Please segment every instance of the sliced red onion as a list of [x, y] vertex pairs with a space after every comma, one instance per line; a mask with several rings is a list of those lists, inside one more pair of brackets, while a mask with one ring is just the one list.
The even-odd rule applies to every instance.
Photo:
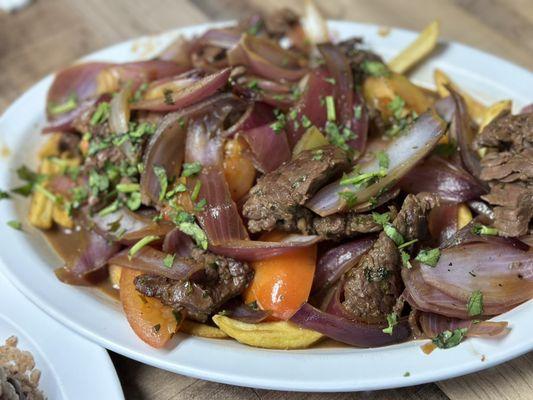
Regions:
[[267, 173], [276, 169], [282, 164], [291, 158], [291, 152], [285, 130], [275, 132], [270, 123], [243, 132], [242, 136], [246, 141], [251, 149], [254, 163], [257, 169], [263, 173]]
[[175, 254], [181, 257], [189, 257], [192, 251], [195, 246], [190, 236], [187, 235], [177, 228], [175, 228], [169, 232], [165, 235], [162, 247], [163, 251], [168, 254]]
[[[320, 129], [324, 128], [327, 118], [326, 108], [322, 99], [333, 95], [334, 87], [328, 80], [332, 78], [326, 70], [318, 69], [310, 72], [302, 81], [303, 91], [300, 98], [295, 105], [293, 109], [296, 115], [296, 120], [300, 121], [305, 117], [309, 119], [313, 125]], [[294, 123], [288, 123], [286, 127], [289, 141], [292, 148], [297, 143], [306, 130], [301, 122], [296, 127]]]
[[485, 188], [469, 173], [461, 168], [440, 157], [432, 156], [418, 164], [401, 179], [400, 183], [401, 189], [408, 193], [412, 193], [416, 194], [422, 192], [436, 193], [443, 201], [459, 202], [463, 202], [475, 199], [486, 192]]
[[95, 214], [87, 218], [93, 229], [99, 234], [108, 240], [118, 242], [124, 244], [132, 244], [148, 235], [163, 236], [172, 230], [172, 224], [163, 221], [159, 222], [152, 221], [156, 213], [146, 214], [139, 212], [133, 212], [126, 208], [121, 208], [115, 212], [102, 216]]
[[131, 107], [136, 110], [149, 110], [163, 112], [174, 111], [192, 105], [210, 97], [227, 84], [231, 71], [229, 67], [205, 77], [193, 83], [189, 86], [177, 92], [170, 92], [166, 97], [149, 100], [142, 100], [132, 104]]
[[270, 258], [291, 252], [298, 248], [307, 247], [317, 243], [322, 239], [318, 236], [312, 235], [307, 235], [289, 234], [278, 242], [273, 242], [249, 240], [230, 240], [217, 245], [210, 245], [210, 251], [217, 254], [245, 261], [256, 261]]
[[351, 210], [352, 211], [359, 213], [367, 212], [377, 208], [389, 202], [397, 197], [401, 192], [400, 188], [394, 187], [388, 190], [387, 190], [375, 199], [372, 199], [372, 201], [365, 202], [353, 207]]
[[140, 181], [142, 202], [146, 205], [152, 204], [156, 204], [160, 201], [161, 187], [160, 182], [154, 171], [154, 167], [159, 167], [164, 168], [167, 177], [171, 179], [176, 177], [179, 173], [183, 162], [185, 142], [187, 132], [183, 122], [184, 113], [172, 113], [164, 117], [153, 136], [151, 137], [143, 156], [143, 160], [144, 168], [141, 174]]
[[331, 286], [340, 279], [345, 272], [358, 263], [362, 255], [366, 253], [371, 247], [375, 241], [375, 237], [363, 237], [337, 246], [325, 252], [318, 260], [313, 283], [312, 292], [318, 291]]
[[171, 61], [185, 68], [191, 68], [190, 52], [191, 54], [191, 44], [190, 40], [182, 36], [178, 36], [169, 46], [164, 49], [158, 57], [158, 59], [166, 61]]
[[442, 119], [448, 123], [451, 123], [453, 119], [455, 111], [455, 104], [453, 99], [451, 96], [447, 96], [447, 97], [440, 99], [436, 102], [434, 106], [436, 111]]
[[109, 264], [116, 265], [144, 272], [150, 274], [160, 275], [170, 279], [179, 280], [195, 280], [200, 278], [204, 275], [205, 265], [201, 262], [196, 261], [192, 258], [174, 257], [172, 265], [168, 267], [165, 266], [164, 261], [168, 254], [155, 249], [150, 246], [145, 246], [132, 256], [129, 255], [129, 249], [124, 250], [109, 259]]
[[455, 105], [455, 109], [450, 128], [450, 137], [458, 144], [459, 153], [462, 163], [466, 170], [478, 178], [481, 169], [479, 156], [472, 147], [475, 134], [464, 100], [458, 93], [450, 89], [451, 96]]
[[[346, 209], [346, 202], [339, 196], [339, 192], [349, 190], [357, 197], [358, 203], [366, 202], [371, 198], [404, 176], [412, 167], [429, 153], [445, 131], [445, 122], [432, 112], [426, 112], [420, 116], [407, 132], [387, 142], [377, 139], [370, 143], [367, 153], [371, 154], [378, 150], [383, 150], [387, 153], [389, 160], [389, 168], [387, 174], [376, 182], [368, 186], [341, 185], [340, 180], [329, 185], [320, 190], [306, 205], [310, 209], [321, 216], [327, 216]], [[375, 156], [371, 160], [360, 164], [360, 174], [377, 173], [380, 169], [379, 162]]]
[[466, 336], [471, 337], [491, 337], [498, 336], [509, 331], [507, 330], [508, 323], [506, 322], [483, 321], [475, 322], [471, 320], [464, 320], [455, 318], [451, 318], [432, 313], [421, 312], [419, 315], [419, 323], [422, 330], [428, 338], [432, 338], [447, 330], [452, 331], [459, 328], [466, 328], [467, 330]]
[[205, 76], [205, 72], [197, 69], [193, 69], [177, 76], [168, 77], [151, 82], [144, 92], [143, 99], [148, 100], [152, 100], [156, 98], [164, 99], [164, 90], [170, 90], [173, 92], [179, 92], [191, 86]]
[[429, 231], [432, 237], [438, 240], [439, 245], [440, 244], [445, 242], [455, 235], [458, 229], [458, 210], [459, 206], [455, 202], [450, 204], [442, 204], [432, 209], [429, 214], [428, 219], [428, 225]]
[[285, 79], [291, 81], [297, 80], [303, 77], [307, 71], [302, 65], [302, 59], [296, 54], [281, 47], [273, 41], [265, 38], [250, 35], [245, 33], [242, 36], [237, 46], [233, 47], [228, 53], [228, 60], [231, 66], [240, 65], [245, 65], [254, 73], [260, 76], [273, 80], [280, 80]]
[[242, 32], [238, 29], [231, 27], [227, 28], [219, 28], [207, 30], [205, 33], [195, 40], [194, 47], [203, 46], [207, 45], [210, 46], [219, 47], [225, 49], [229, 49], [237, 45], [241, 37]]
[[109, 241], [92, 230], [87, 232], [86, 240], [83, 244], [83, 248], [74, 263], [58, 269], [54, 272], [62, 282], [75, 285], [91, 285], [106, 277], [104, 268], [107, 264], [108, 260], [120, 250], [121, 246], [117, 243]]
[[484, 202], [480, 200], [474, 200], [468, 202], [468, 206], [474, 211], [484, 218], [491, 222], [495, 220], [494, 212], [491, 206]]
[[259, 323], [263, 321], [272, 314], [271, 312], [259, 309], [260, 308], [253, 308], [248, 305], [244, 304], [241, 299], [235, 298], [229, 301], [221, 307], [223, 314], [234, 319], [247, 323], [253, 323], [251, 324]]
[[296, 313], [290, 320], [303, 328], [314, 330], [323, 334], [334, 340], [354, 346], [367, 348], [383, 346], [401, 342], [407, 340], [410, 336], [410, 329], [406, 320], [400, 320], [398, 324], [394, 327], [391, 335], [383, 332], [383, 329], [387, 326], [369, 325], [348, 320], [341, 317], [326, 313], [315, 308], [306, 302]]
[[197, 219], [204, 230], [209, 240], [210, 246], [216, 246], [223, 245], [233, 240], [244, 240], [248, 239], [248, 235], [238, 211], [235, 202], [231, 199], [231, 194], [222, 170], [216, 167], [204, 167], [198, 178], [201, 183], [201, 187], [198, 199], [206, 199], [206, 205], [204, 211], [197, 213]]
[[172, 61], [156, 60], [138, 61], [112, 65], [106, 68], [106, 74], [115, 77], [120, 85], [125, 84], [130, 84], [133, 91], [143, 82], [149, 82], [171, 76], [175, 76], [186, 71], [188, 67], [179, 65]]
[[[421, 264], [420, 269], [422, 278], [427, 284], [431, 285], [446, 294], [466, 303], [474, 290], [478, 290], [483, 293], [484, 315], [494, 315], [499, 314], [533, 297], [533, 251], [524, 252], [509, 246], [495, 246], [490, 243], [472, 243], [442, 250], [437, 265], [433, 267]], [[497, 313], [491, 314], [491, 309]]]
[[472, 229], [476, 223], [480, 223], [482, 220], [479, 216], [473, 220], [450, 237], [442, 242], [440, 246], [442, 248], [447, 248], [470, 243], [485, 242], [497, 247], [504, 246], [509, 246], [521, 251], [527, 252], [530, 248], [529, 244], [520, 239], [512, 237], [504, 237], [496, 235], [480, 235], [473, 233]]

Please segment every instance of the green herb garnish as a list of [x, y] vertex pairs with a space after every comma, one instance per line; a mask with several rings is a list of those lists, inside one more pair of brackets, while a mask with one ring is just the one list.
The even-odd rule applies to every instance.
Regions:
[[376, 158], [378, 159], [379, 167], [386, 170], [389, 168], [390, 161], [389, 157], [387, 153], [383, 151], [380, 151], [376, 153]]
[[163, 93], [164, 95], [164, 103], [168, 105], [171, 105], [175, 104], [173, 97], [173, 93], [171, 89], [165, 89]]
[[10, 197], [10, 195], [6, 192], [0, 189], [0, 200], [7, 199], [11, 198]]
[[22, 223], [19, 221], [13, 220], [11, 220], [7, 222], [7, 225], [13, 229], [21, 231], [22, 229]]
[[390, 76], [390, 72], [386, 65], [378, 61], [374, 61], [366, 60], [362, 63], [362, 68], [365, 73], [369, 75], [377, 77], [385, 76]]
[[470, 316], [474, 316], [481, 315], [483, 312], [483, 295], [481, 291], [477, 290], [470, 295], [467, 305], [468, 315]]
[[200, 162], [194, 162], [192, 163], [184, 163], [183, 165], [182, 176], [184, 177], [188, 177], [196, 175], [201, 172], [202, 168], [202, 166]]
[[68, 97], [63, 103], [57, 104], [50, 104], [48, 108], [48, 112], [53, 115], [56, 115], [65, 113], [73, 110], [77, 108], [78, 105], [76, 93], [71, 93]]
[[128, 252], [128, 256], [130, 259], [144, 247], [149, 244], [159, 239], [159, 237], [154, 235], [148, 235], [138, 241], [132, 246]]
[[167, 254], [164, 259], [163, 261], [163, 265], [167, 268], [172, 268], [176, 254]]
[[394, 326], [397, 325], [398, 321], [397, 320], [397, 315], [394, 311], [393, 313], [387, 315], [387, 319], [388, 327], [383, 329], [382, 331], [387, 334], [392, 335]]
[[160, 201], [162, 201], [165, 197], [166, 191], [167, 193], [168, 184], [168, 180], [167, 176], [166, 171], [163, 167], [154, 165], [153, 169], [155, 174], [158, 179], [160, 187], [159, 200]]
[[327, 120], [330, 121], [334, 122], [336, 119], [336, 115], [335, 104], [333, 96], [326, 96], [325, 99], [326, 104]]
[[341, 198], [345, 201], [347, 207], [350, 208], [354, 207], [357, 203], [358, 197], [357, 199], [357, 195], [354, 192], [350, 191], [342, 191], [338, 193]]
[[478, 223], [477, 223], [472, 226], [471, 231], [473, 234], [480, 235], [489, 235], [493, 236], [498, 235], [499, 231], [495, 228], [491, 227], [488, 227], [482, 224]]
[[440, 258], [440, 249], [438, 248], [433, 248], [435, 249], [431, 249], [421, 250], [415, 258], [417, 260], [424, 264], [434, 267], [436, 266]]
[[93, 125], [101, 124], [108, 120], [110, 113], [110, 104], [107, 102], [102, 102], [98, 104], [98, 105], [95, 112], [94, 112], [90, 121], [90, 124]]
[[457, 328], [452, 331], [446, 330], [436, 336], [432, 341], [436, 346], [442, 349], [446, 349], [454, 347], [458, 345], [464, 338], [467, 332], [467, 328]]

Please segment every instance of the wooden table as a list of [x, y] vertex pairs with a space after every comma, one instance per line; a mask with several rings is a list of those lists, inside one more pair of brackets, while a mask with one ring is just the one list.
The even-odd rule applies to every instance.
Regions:
[[[267, 0], [204, 0], [190, 1], [168, 0], [153, 1], [139, 0], [37, 0], [33, 5], [13, 15], [0, 14], [0, 112], [26, 89], [43, 76], [87, 53], [126, 39], [188, 25], [214, 20], [233, 19], [255, 10], [268, 11], [290, 3], [297, 11], [301, 6], [301, 1]], [[435, 17], [441, 20], [444, 39], [455, 40], [491, 52], [533, 70], [533, 0], [371, 0], [329, 0], [320, 2], [320, 7], [329, 18], [360, 21], [419, 30]], [[170, 373], [112, 354], [127, 399], [364, 399], [481, 399], [486, 400], [533, 399], [533, 352], [490, 370], [451, 380], [404, 389], [350, 394], [313, 394], [289, 393], [242, 388], [202, 381]]]

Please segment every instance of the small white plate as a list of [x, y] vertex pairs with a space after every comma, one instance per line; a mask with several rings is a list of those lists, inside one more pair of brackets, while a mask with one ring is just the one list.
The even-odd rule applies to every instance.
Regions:
[[4, 276], [0, 274], [0, 346], [11, 336], [16, 336], [18, 340], [18, 349], [31, 352], [34, 358], [36, 366], [41, 372], [41, 377], [39, 387], [49, 400], [68, 400], [72, 399], [83, 400], [105, 399], [114, 400], [124, 399], [121, 386], [112, 363], [106, 350], [90, 342], [67, 329], [44, 313], [21, 294]]
[[[52, 270], [62, 263], [50, 249], [41, 235], [26, 222], [27, 201], [2, 201], [0, 205], [0, 267], [25, 294], [40, 307], [62, 323], [100, 345], [131, 358], [174, 372], [199, 378], [237, 385], [284, 390], [325, 391], [371, 390], [412, 385], [454, 377], [489, 367], [516, 357], [533, 349], [533, 301], [529, 302], [495, 319], [510, 321], [511, 333], [501, 340], [470, 339], [459, 346], [448, 350], [436, 350], [429, 356], [420, 351], [420, 342], [412, 342], [376, 349], [361, 349], [345, 347], [315, 348], [296, 351], [268, 351], [244, 346], [230, 340], [212, 340], [178, 335], [173, 348], [162, 351], [150, 348], [135, 336], [116, 301], [93, 289], [67, 286], [57, 280]], [[504, 99], [513, 99], [515, 111], [532, 101], [533, 74], [526, 70], [501, 59], [459, 44], [445, 44], [411, 75], [415, 82], [428, 87], [433, 87], [432, 75], [435, 68], [443, 69], [464, 89], [486, 103]], [[46, 93], [52, 79], [51, 75], [38, 83], [17, 100], [0, 119], [0, 151], [6, 145], [10, 154], [7, 158], [0, 158], [0, 188], [7, 189], [17, 184], [14, 169], [23, 162], [36, 166], [35, 154], [43, 140], [38, 128], [43, 125]], [[147, 58], [154, 55], [179, 34], [197, 34], [214, 25], [205, 24], [119, 44], [90, 55], [84, 59], [122, 62]], [[345, 22], [330, 22], [331, 30], [340, 38], [362, 36], [369, 47], [389, 59], [416, 37], [416, 33], [392, 28], [390, 35], [383, 37], [378, 34], [379, 26]], [[12, 231], [4, 222], [13, 219], [24, 221], [25, 233]]]

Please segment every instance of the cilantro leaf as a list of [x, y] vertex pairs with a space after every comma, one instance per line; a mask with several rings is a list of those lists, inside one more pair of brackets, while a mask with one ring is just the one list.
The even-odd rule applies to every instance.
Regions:
[[499, 231], [495, 228], [489, 227], [479, 223], [475, 223], [477, 224], [474, 224], [471, 230], [472, 233], [478, 235], [491, 235], [493, 236], [498, 235]]
[[376, 153], [376, 159], [377, 157], [379, 163], [379, 167], [386, 170], [387, 169], [389, 168], [390, 161], [389, 157], [387, 153], [383, 151], [380, 151]]
[[184, 163], [183, 165], [182, 176], [184, 177], [188, 177], [196, 175], [201, 172], [202, 168], [202, 167], [201, 163], [196, 161], [197, 162], [189, 163]]
[[347, 208], [351, 208], [357, 204], [357, 196], [354, 192], [348, 191], [342, 191], [338, 193], [341, 198], [345, 201]]
[[164, 259], [163, 261], [163, 265], [167, 268], [172, 268], [176, 254], [167, 254]]
[[452, 331], [446, 330], [436, 336], [432, 341], [436, 346], [442, 349], [446, 349], [454, 347], [458, 345], [464, 338], [467, 332], [467, 328], [457, 328]]
[[90, 120], [90, 124], [93, 125], [101, 124], [108, 120], [110, 113], [110, 103], [108, 102], [102, 102], [98, 104], [98, 105]]
[[421, 250], [415, 258], [417, 260], [424, 264], [434, 267], [436, 266], [440, 258], [440, 249], [438, 248], [433, 248], [435, 249], [431, 249]]
[[154, 165], [153, 169], [155, 174], [158, 179], [160, 187], [159, 200], [159, 202], [163, 200], [167, 191], [168, 185], [168, 180], [167, 176], [166, 171], [163, 167]]
[[387, 315], [387, 319], [388, 327], [383, 329], [382, 331], [387, 334], [392, 335], [394, 326], [397, 325], [398, 321], [397, 320], [397, 315], [394, 311], [393, 313]]
[[128, 256], [130, 259], [139, 251], [144, 247], [150, 243], [159, 239], [159, 237], [154, 235], [148, 235], [138, 241], [132, 246], [128, 252]]
[[11, 220], [7, 222], [7, 225], [13, 229], [18, 230], [22, 230], [22, 225], [20, 221], [12, 220]]
[[376, 223], [380, 225], [384, 225], [388, 223], [390, 220], [390, 214], [391, 213], [387, 212], [381, 214], [376, 212], [373, 212], [372, 215], [373, 219]]
[[385, 76], [389, 76], [390, 72], [386, 65], [381, 62], [377, 61], [365, 60], [361, 65], [364, 72], [369, 75], [377, 77]]
[[404, 237], [402, 235], [393, 224], [389, 223], [386, 223], [383, 227], [383, 229], [387, 236], [398, 246], [402, 245], [405, 241]]
[[481, 291], [477, 290], [470, 295], [467, 305], [468, 315], [470, 316], [474, 316], [481, 315], [483, 312], [483, 295]]

